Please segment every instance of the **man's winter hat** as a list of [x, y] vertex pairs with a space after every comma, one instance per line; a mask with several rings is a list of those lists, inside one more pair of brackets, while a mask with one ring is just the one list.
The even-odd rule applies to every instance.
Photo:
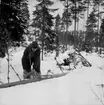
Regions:
[[32, 43], [32, 47], [35, 48], [39, 47], [38, 46], [38, 45], [37, 41], [33, 41]]

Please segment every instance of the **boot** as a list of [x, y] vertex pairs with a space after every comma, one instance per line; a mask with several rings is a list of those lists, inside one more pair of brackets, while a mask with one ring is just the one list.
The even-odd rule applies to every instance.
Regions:
[[25, 71], [23, 73], [23, 78], [26, 79], [31, 79], [31, 76], [29, 76], [31, 75], [27, 76], [29, 72]]

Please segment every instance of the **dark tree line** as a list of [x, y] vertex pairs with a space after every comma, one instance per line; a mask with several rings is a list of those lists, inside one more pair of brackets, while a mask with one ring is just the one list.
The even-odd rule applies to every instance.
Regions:
[[26, 29], [28, 25], [29, 16], [28, 5], [26, 0], [1, 0], [0, 5], [0, 52], [1, 52], [0, 56], [3, 57], [4, 57], [6, 52], [7, 52], [8, 46], [9, 48], [12, 44], [13, 46], [15, 42], [21, 42], [23, 39], [24, 29]]
[[[74, 47], [83, 48], [84, 43], [85, 44], [89, 44], [89, 46], [99, 47], [103, 47], [104, 45], [104, 20], [102, 15], [104, 12], [104, 10], [100, 10], [100, 6], [101, 7], [103, 8], [104, 2], [103, 0], [57, 0], [59, 3], [59, 1], [63, 3], [64, 9], [63, 13], [61, 18], [59, 14], [55, 17], [51, 13], [58, 10], [57, 8], [53, 9], [51, 7], [54, 3], [53, 1], [49, 0], [35, 0], [38, 2], [35, 7], [35, 11], [33, 11], [33, 21], [31, 25], [34, 29], [34, 34], [36, 38], [36, 40], [39, 40], [42, 48], [42, 57], [43, 55], [43, 50], [46, 49], [53, 50], [55, 44], [58, 52], [58, 50], [60, 43], [66, 45], [66, 50], [68, 45], [74, 44]], [[23, 41], [23, 36], [27, 31], [27, 29], [29, 25], [29, 16], [28, 5], [27, 0], [1, 0], [0, 5], [0, 47], [0, 51], [5, 55], [6, 50], [5, 50], [8, 46], [9, 45], [14, 43]], [[80, 20], [86, 21], [85, 20], [84, 16], [86, 12], [87, 14], [87, 19], [85, 27], [86, 30], [82, 31], [79, 30], [79, 25]], [[74, 25], [74, 30], [71, 32], [69, 32], [70, 27], [73, 23]], [[90, 11], [90, 6], [92, 9], [91, 13]], [[100, 24], [101, 21], [101, 26]]]
[[[63, 15], [61, 21], [62, 19], [63, 24], [62, 24], [64, 28], [63, 37], [64, 35], [63, 39], [65, 43], [63, 44], [67, 45], [67, 43], [72, 42], [70, 41], [72, 40], [67, 38], [71, 36], [69, 35], [72, 35], [74, 38], [74, 45], [75, 47], [79, 47], [80, 43], [79, 41], [80, 41], [83, 42], [82, 43], [82, 48], [84, 44], [85, 47], [86, 45], [85, 50], [87, 47], [87, 51], [91, 51], [93, 49], [90, 47], [96, 47], [98, 52], [98, 47], [103, 47], [104, 45], [103, 40], [104, 42], [103, 37], [103, 23], [104, 25], [103, 21], [103, 17], [102, 15], [104, 12], [104, 10], [101, 10], [101, 6], [103, 9], [104, 3], [104, 1], [102, 0], [58, 0], [64, 3], [65, 11], [64, 9]], [[87, 10], [87, 19], [86, 24], [85, 26], [86, 30], [84, 30], [83, 34], [79, 32], [78, 28], [80, 24], [79, 23], [80, 19], [83, 19], [84, 21], [84, 12], [86, 12]], [[70, 29], [71, 23], [71, 21], [72, 23], [74, 19], [74, 28], [73, 32], [74, 34], [69, 34], [68, 28]], [[81, 35], [85, 36], [84, 37], [80, 37], [80, 34]], [[82, 40], [79, 38], [83, 38], [83, 41], [81, 41]], [[92, 10], [89, 9], [92, 8]], [[101, 21], [101, 26], [100, 24]], [[68, 32], [68, 35], [65, 34], [67, 34]], [[69, 21], [70, 23], [68, 23]], [[89, 47], [91, 48], [88, 48]]]

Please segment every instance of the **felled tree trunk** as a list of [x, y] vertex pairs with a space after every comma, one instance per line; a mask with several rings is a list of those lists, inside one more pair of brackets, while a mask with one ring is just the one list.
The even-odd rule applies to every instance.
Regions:
[[85, 58], [82, 56], [80, 52], [78, 52], [78, 55], [80, 55], [82, 60], [84, 61], [82, 62], [86, 64], [83, 64], [89, 67], [91, 67], [92, 66], [90, 62]]

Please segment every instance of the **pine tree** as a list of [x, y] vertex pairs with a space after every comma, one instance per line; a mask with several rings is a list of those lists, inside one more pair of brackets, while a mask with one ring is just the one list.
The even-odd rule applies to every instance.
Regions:
[[[65, 6], [64, 4], [65, 7], [65, 9], [64, 13], [65, 11], [68, 17], [64, 17], [68, 20], [67, 21], [71, 22], [73, 18], [74, 22], [74, 35], [76, 38], [76, 31], [77, 31], [76, 27], [78, 20], [79, 22], [79, 17], [82, 17], [83, 13], [82, 15], [82, 12], [85, 11], [86, 7], [83, 1], [84, 0], [58, 0], [60, 1], [64, 1]], [[67, 23], [68, 25], [68, 22]], [[69, 24], [70, 24], [70, 23], [69, 22]]]
[[[1, 4], [1, 8], [2, 12], [1, 10], [2, 14], [1, 12], [1, 18], [4, 20], [5, 24], [4, 22], [4, 27], [9, 31], [7, 32], [11, 32], [11, 39], [13, 40], [20, 41], [22, 37], [26, 23], [27, 23], [27, 20], [25, 18], [23, 8], [27, 8], [27, 5], [26, 7], [24, 6], [23, 5], [24, 1], [26, 4], [26, 1], [24, 0], [17, 0], [19, 1], [15, 0], [7, 0], [9, 1], [3, 0], [3, 2]], [[27, 13], [29, 13], [28, 10]]]
[[[85, 39], [85, 43], [87, 46], [87, 51], [89, 52], [91, 49], [91, 45], [92, 41], [94, 43], [96, 43], [96, 39], [97, 25], [97, 18], [95, 13], [95, 9], [93, 7], [93, 11], [90, 13], [86, 23], [86, 31], [87, 31]], [[94, 39], [95, 39], [95, 40], [94, 41]]]
[[99, 37], [100, 41], [98, 42], [100, 42], [100, 46], [103, 47], [104, 47], [103, 44], [104, 46], [104, 17], [101, 22], [100, 31], [100, 39]]
[[87, 19], [88, 19], [90, 6], [92, 5], [92, 1], [90, 0], [84, 0], [85, 6], [86, 4], [87, 12]]
[[86, 29], [87, 33], [86, 37], [86, 41], [91, 41], [92, 37], [93, 37], [93, 33], [96, 32], [97, 26], [97, 20], [94, 8], [93, 10], [89, 15], [88, 19], [86, 23]]
[[[28, 8], [22, 5], [24, 2], [27, 3], [26, 0], [2, 0], [0, 6], [0, 11], [1, 9], [0, 14], [0, 35], [1, 33], [0, 43], [3, 49], [5, 50], [3, 50], [4, 54], [6, 51], [5, 49], [7, 49], [10, 45], [11, 44], [15, 42], [16, 41], [20, 42], [21, 40], [22, 42], [24, 30], [26, 27], [27, 21], [24, 17], [22, 9], [23, 7], [26, 8]], [[27, 13], [28, 15], [28, 10]], [[0, 50], [2, 50], [1, 48]]]
[[104, 34], [104, 17], [101, 22], [100, 30], [102, 34], [103, 32]]
[[100, 26], [100, 21], [102, 13], [100, 9], [100, 7], [103, 7], [104, 5], [104, 0], [93, 0], [93, 4], [96, 11], [96, 17], [98, 18], [97, 27], [97, 52], [98, 50], [99, 44], [100, 42], [100, 38], [99, 40], [100, 36], [100, 28], [99, 30]]
[[99, 30], [100, 26], [99, 28], [100, 24], [100, 22], [102, 11], [101, 13], [100, 7], [102, 6], [103, 8], [104, 4], [104, 0], [93, 0], [93, 5], [96, 11], [96, 15], [98, 19], [98, 30], [97, 28], [99, 34]]
[[83, 18], [84, 14], [82, 13], [86, 10], [86, 6], [84, 2], [82, 1], [84, 0], [71, 0], [72, 4], [71, 8], [70, 6], [70, 11], [72, 15], [72, 17], [74, 20], [74, 30], [76, 36], [77, 34], [76, 32], [77, 30], [76, 26], [77, 28], [77, 22], [81, 19], [79, 18]]
[[95, 11], [92, 11], [90, 14], [86, 23], [86, 28], [88, 29], [85, 29], [89, 32], [92, 32], [90, 31], [94, 32], [96, 30], [97, 26], [96, 21], [97, 23], [97, 19], [96, 16]]
[[54, 17], [52, 16], [50, 12], [57, 10], [58, 9], [50, 9], [49, 7], [53, 5], [55, 3], [49, 0], [36, 0], [39, 2], [36, 6], [36, 9], [33, 13], [33, 17], [34, 15], [32, 26], [33, 26], [39, 29], [40, 31], [41, 29], [40, 33], [41, 33], [39, 38], [42, 43], [42, 60], [43, 58], [43, 49], [45, 44], [47, 48], [48, 47], [51, 48], [52, 47], [52, 43], [54, 42], [55, 35], [52, 29], [53, 24], [54, 25], [53, 21]]
[[59, 14], [58, 14], [55, 19], [55, 31], [57, 35], [56, 40], [56, 47], [57, 45], [56, 52], [56, 58], [59, 54], [59, 35], [61, 28], [61, 18]]
[[29, 12], [28, 3], [26, 0], [23, 0], [21, 3], [20, 10], [21, 8], [21, 14], [20, 14], [23, 20], [23, 21], [25, 28], [26, 32], [24, 33], [28, 33], [28, 30], [30, 18]]
[[67, 50], [67, 43], [68, 39], [67, 41], [68, 33], [69, 26], [70, 26], [72, 22], [71, 13], [69, 9], [69, 5], [70, 5], [68, 0], [64, 3], [65, 9], [64, 7], [64, 11], [62, 15], [62, 20], [65, 26], [65, 36], [64, 34], [65, 38], [65, 42], [66, 48]]

